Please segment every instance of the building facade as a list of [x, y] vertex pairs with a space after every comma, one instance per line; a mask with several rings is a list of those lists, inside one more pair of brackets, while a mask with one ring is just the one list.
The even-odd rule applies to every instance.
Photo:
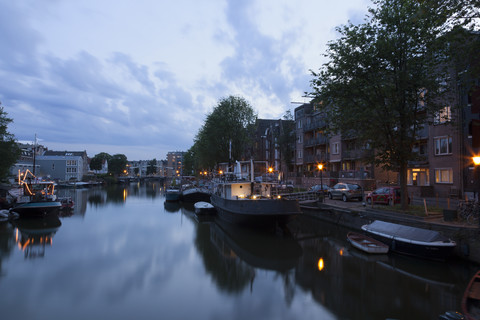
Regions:
[[46, 151], [41, 155], [36, 157], [36, 162], [39, 164], [40, 172], [39, 176], [47, 176], [51, 179], [62, 181], [81, 181], [84, 175], [88, 173], [88, 160], [86, 151], [82, 151], [78, 152], [74, 151]]

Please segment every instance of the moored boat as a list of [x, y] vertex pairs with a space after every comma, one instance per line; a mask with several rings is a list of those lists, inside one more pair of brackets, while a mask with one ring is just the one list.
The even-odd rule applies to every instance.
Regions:
[[293, 216], [301, 213], [298, 200], [294, 200], [284, 199], [280, 196], [272, 194], [272, 183], [256, 182], [249, 182], [241, 181], [239, 182], [231, 181], [220, 183], [216, 186], [214, 192], [211, 196], [211, 202], [215, 207], [220, 217], [228, 222], [252, 226], [264, 226], [273, 222], [284, 223]]
[[190, 186], [182, 190], [181, 199], [182, 201], [186, 202], [190, 202], [194, 203], [203, 201], [204, 202], [209, 202], [210, 200], [210, 193], [206, 188]]
[[175, 187], [170, 187], [166, 189], [165, 196], [166, 201], [174, 202], [175, 201], [179, 201], [180, 199], [181, 191], [179, 188]]
[[365, 235], [353, 232], [349, 232], [347, 235], [348, 240], [352, 245], [354, 247], [365, 252], [373, 254], [384, 254], [388, 253], [389, 249], [388, 245], [387, 245], [380, 241], [374, 239]]
[[469, 283], [465, 291], [462, 301], [462, 311], [468, 320], [480, 319], [480, 271], [478, 271], [472, 278]]
[[456, 243], [436, 231], [413, 227], [392, 223], [377, 220], [369, 224], [362, 226], [362, 230], [366, 232], [370, 236], [388, 245], [391, 251], [403, 254], [411, 255], [424, 258], [440, 260], [444, 260], [452, 256]]
[[215, 213], [215, 207], [211, 204], [207, 202], [201, 201], [194, 203], [195, 214], [211, 214]]
[[38, 179], [28, 170], [24, 175], [19, 174], [18, 182], [20, 187], [20, 193], [15, 200], [13, 207], [11, 211], [18, 213], [20, 217], [27, 217], [44, 216], [51, 213], [57, 212], [61, 205], [61, 203], [56, 199], [55, 190], [55, 185], [53, 181], [42, 181]]

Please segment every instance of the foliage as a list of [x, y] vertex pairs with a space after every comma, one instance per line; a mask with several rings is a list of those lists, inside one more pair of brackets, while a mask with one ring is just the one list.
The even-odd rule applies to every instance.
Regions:
[[149, 161], [148, 167], [147, 168], [146, 175], [151, 175], [156, 174], [157, 170], [157, 161], [155, 157], [153, 160]]
[[[449, 82], [447, 44], [444, 38], [447, 16], [438, 14], [435, 9], [416, 0], [375, 0], [377, 8], [369, 10], [371, 16], [363, 24], [355, 25], [351, 23], [336, 29], [342, 37], [329, 43], [326, 55], [329, 61], [322, 67], [319, 73], [312, 72], [314, 77], [312, 84], [316, 100], [322, 103], [322, 107], [329, 116], [331, 129], [344, 135], [350, 135], [362, 143], [368, 143], [375, 151], [374, 163], [400, 172], [400, 183], [404, 194], [406, 194], [407, 161], [416, 159], [412, 149], [418, 132], [426, 123], [428, 115], [437, 114], [441, 108], [452, 103], [446, 95]], [[406, 198], [401, 200], [404, 207], [408, 206]]]
[[93, 170], [101, 170], [104, 160], [108, 161], [113, 158], [112, 157], [110, 154], [103, 152], [94, 156], [90, 161], [90, 169]]
[[8, 132], [8, 124], [12, 122], [13, 120], [7, 117], [7, 113], [5, 112], [3, 107], [0, 107], [0, 180], [6, 179], [8, 177], [11, 166], [15, 164], [18, 159], [20, 155], [20, 149], [14, 137], [14, 135]]
[[194, 175], [195, 173], [195, 169], [197, 168], [198, 170], [196, 163], [197, 163], [195, 155], [195, 146], [193, 146], [186, 152], [185, 153], [183, 159], [183, 165], [184, 175], [188, 176], [190, 175]]
[[114, 154], [108, 163], [108, 167], [109, 173], [116, 174], [114, 175], [119, 175], [123, 174], [126, 169], [126, 168], [128, 161], [126, 156], [122, 154]]
[[195, 164], [198, 169], [205, 168], [212, 168], [219, 162], [226, 162], [230, 160], [242, 160], [247, 158], [251, 149], [251, 138], [255, 129], [254, 125], [257, 117], [253, 109], [245, 99], [240, 97], [230, 96], [220, 100], [212, 112], [208, 114], [205, 123], [200, 129], [196, 136], [192, 152], [197, 160]]

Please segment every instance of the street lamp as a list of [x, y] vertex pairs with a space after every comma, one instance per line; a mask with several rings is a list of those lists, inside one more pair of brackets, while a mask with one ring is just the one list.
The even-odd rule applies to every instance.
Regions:
[[[479, 177], [480, 156], [474, 156], [472, 158], [474, 165], [474, 172], [475, 186], [478, 188], [476, 189], [480, 189], [480, 175]], [[477, 199], [475, 200], [479, 201], [480, 199], [480, 190], [479, 190], [475, 193], [477, 194]], [[475, 198], [475, 194], [474, 192], [474, 196]]]
[[325, 201], [324, 200], [323, 183], [323, 163], [322, 165], [321, 163], [317, 165], [318, 168], [320, 172], [321, 182], [321, 202]]

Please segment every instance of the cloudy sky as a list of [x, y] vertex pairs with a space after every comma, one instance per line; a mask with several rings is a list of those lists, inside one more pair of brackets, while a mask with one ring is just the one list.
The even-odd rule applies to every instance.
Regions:
[[0, 102], [13, 121], [7, 129], [20, 141], [32, 141], [36, 134], [41, 144], [52, 150], [86, 151], [91, 157], [100, 152], [125, 154], [129, 160], [164, 159], [169, 151], [187, 151], [192, 145], [195, 134], [221, 98], [233, 95], [245, 97], [261, 118], [276, 119], [297, 106], [291, 102], [304, 101], [303, 93], [309, 91], [310, 69], [316, 70], [321, 66], [327, 42], [337, 37], [335, 27], [351, 21], [361, 22], [372, 3], [368, 0], [174, 0], [80, 0], [0, 0]]

